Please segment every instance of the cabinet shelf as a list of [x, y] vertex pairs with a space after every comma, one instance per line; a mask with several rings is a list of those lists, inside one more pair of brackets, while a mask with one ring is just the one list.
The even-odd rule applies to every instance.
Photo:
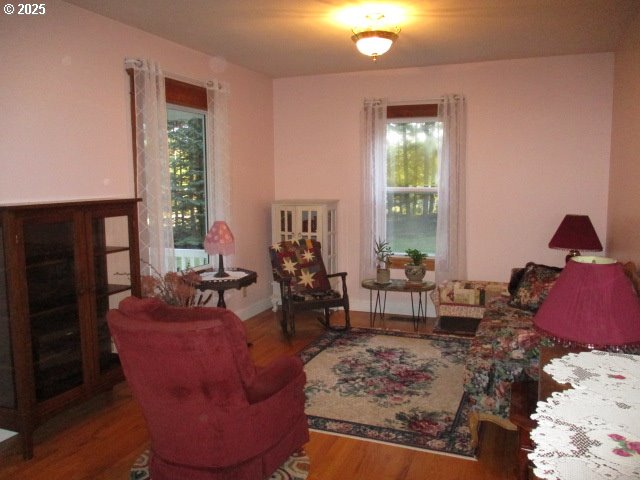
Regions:
[[96, 249], [94, 252], [95, 255], [98, 256], [106, 255], [114, 253], [123, 252], [129, 251], [129, 247], [125, 246], [108, 246], [101, 249]]
[[45, 268], [55, 269], [68, 264], [73, 264], [74, 258], [72, 252], [71, 254], [49, 255], [44, 255], [27, 259], [26, 266], [27, 271]]
[[79, 334], [79, 317], [76, 311], [74, 315], [60, 316], [54, 316], [47, 318], [42, 317], [34, 321], [32, 318], [31, 333], [32, 339], [41, 342], [55, 342], [60, 340], [74, 332]]
[[131, 290], [131, 285], [123, 284], [107, 284], [106, 286], [102, 286], [102, 288], [97, 291], [97, 296], [104, 297]]
[[[80, 352], [70, 346], [66, 348], [61, 348], [49, 351], [39, 358], [34, 360], [34, 368], [36, 372], [45, 372], [50, 370], [70, 363], [77, 362], [81, 365], [81, 357]], [[78, 333], [75, 337], [75, 342], [79, 344], [80, 338]]]
[[35, 396], [38, 401], [44, 401], [63, 393], [82, 384], [83, 377], [82, 370], [82, 359], [71, 360], [63, 364], [41, 370], [35, 372], [36, 388]]
[[77, 313], [77, 297], [73, 294], [69, 294], [65, 295], [62, 295], [56, 299], [52, 298], [48, 298], [29, 302], [29, 316], [32, 322], [36, 322], [44, 317], [55, 315], [61, 316], [68, 314]]
[[[28, 268], [44, 265], [65, 262], [73, 262], [74, 257], [74, 253], [73, 249], [62, 247], [57, 248], [47, 249], [38, 248], [38, 252], [33, 252], [27, 253], [25, 260]], [[29, 248], [29, 246], [25, 246], [25, 248]]]

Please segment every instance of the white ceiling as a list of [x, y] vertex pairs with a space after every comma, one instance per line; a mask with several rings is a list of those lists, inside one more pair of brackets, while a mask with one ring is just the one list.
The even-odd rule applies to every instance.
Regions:
[[529, 57], [614, 51], [621, 36], [629, 23], [640, 10], [640, 0], [439, 0], [386, 2], [405, 6], [411, 13], [402, 26], [400, 37], [392, 49], [375, 63], [358, 52], [350, 38], [350, 29], [334, 19], [334, 12], [347, 3], [334, 0], [65, 0], [70, 3], [216, 57], [275, 78], [304, 75], [422, 66]]

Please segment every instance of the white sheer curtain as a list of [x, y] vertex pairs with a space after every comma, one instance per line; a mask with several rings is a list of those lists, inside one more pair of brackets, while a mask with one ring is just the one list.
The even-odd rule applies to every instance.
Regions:
[[464, 97], [456, 95], [446, 95], [439, 103], [439, 117], [443, 124], [443, 136], [440, 157], [440, 173], [438, 191], [438, 210], [436, 236], [435, 278], [437, 283], [447, 280], [456, 279], [466, 279], [467, 273], [466, 248], [466, 219], [465, 215], [466, 207], [465, 193], [466, 185], [465, 181], [466, 137], [466, 103]]
[[386, 239], [385, 198], [386, 172], [385, 168], [387, 116], [387, 99], [365, 99], [361, 118], [362, 160], [362, 190], [360, 236], [360, 274], [361, 280], [374, 277], [376, 264], [373, 251], [375, 240], [379, 238]]
[[[138, 216], [141, 259], [161, 272], [175, 271], [175, 263], [171, 208], [171, 195], [169, 171], [167, 128], [167, 117], [164, 74], [158, 64], [149, 60], [127, 59], [124, 67], [133, 69], [134, 74], [136, 149], [136, 194], [143, 199], [139, 204]], [[141, 269], [143, 274], [149, 274], [149, 266], [143, 262]]]
[[[207, 128], [206, 135], [207, 167], [208, 177], [214, 181], [208, 183], [207, 188], [208, 214], [209, 229], [213, 224], [215, 220], [226, 221], [232, 231], [234, 226], [231, 217], [231, 170], [229, 147], [229, 101], [230, 89], [228, 84], [216, 81], [207, 82]], [[224, 261], [226, 266], [234, 266], [234, 255], [226, 256]]]

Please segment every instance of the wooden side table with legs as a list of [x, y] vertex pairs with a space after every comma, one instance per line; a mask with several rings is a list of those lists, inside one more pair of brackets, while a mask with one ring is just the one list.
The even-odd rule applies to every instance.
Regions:
[[[370, 326], [373, 327], [377, 318], [380, 318], [384, 326], [387, 292], [405, 292], [411, 293], [412, 317], [416, 330], [420, 322], [426, 323], [426, 316], [427, 292], [435, 289], [435, 283], [430, 281], [425, 281], [420, 283], [416, 283], [401, 279], [393, 279], [388, 283], [379, 283], [372, 279], [362, 280], [362, 287], [370, 291]], [[414, 293], [416, 293], [418, 298], [417, 308], [414, 302]], [[376, 291], [375, 305], [373, 299], [373, 291]]]
[[509, 419], [517, 427], [518, 441], [517, 466], [518, 466], [518, 480], [526, 480], [530, 479], [528, 454], [534, 447], [530, 437], [530, 433], [536, 425], [535, 421], [530, 418], [535, 411], [538, 398], [538, 382], [534, 381], [520, 381], [512, 383], [511, 390], [511, 399]]
[[213, 276], [213, 268], [209, 268], [199, 271], [204, 280], [196, 287], [199, 291], [214, 290], [218, 292], [218, 300], [217, 307], [226, 308], [226, 303], [224, 299], [224, 291], [231, 289], [240, 289], [257, 282], [257, 272], [241, 268], [227, 269], [228, 277], [217, 278]]

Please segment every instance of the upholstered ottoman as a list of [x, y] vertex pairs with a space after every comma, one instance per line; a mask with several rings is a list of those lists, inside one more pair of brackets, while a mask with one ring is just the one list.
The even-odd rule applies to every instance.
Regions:
[[474, 334], [477, 327], [484, 315], [485, 309], [491, 300], [502, 295], [508, 295], [507, 284], [502, 282], [474, 281], [449, 281], [441, 284], [430, 294], [435, 307], [438, 319], [435, 328], [436, 333], [453, 333]]

